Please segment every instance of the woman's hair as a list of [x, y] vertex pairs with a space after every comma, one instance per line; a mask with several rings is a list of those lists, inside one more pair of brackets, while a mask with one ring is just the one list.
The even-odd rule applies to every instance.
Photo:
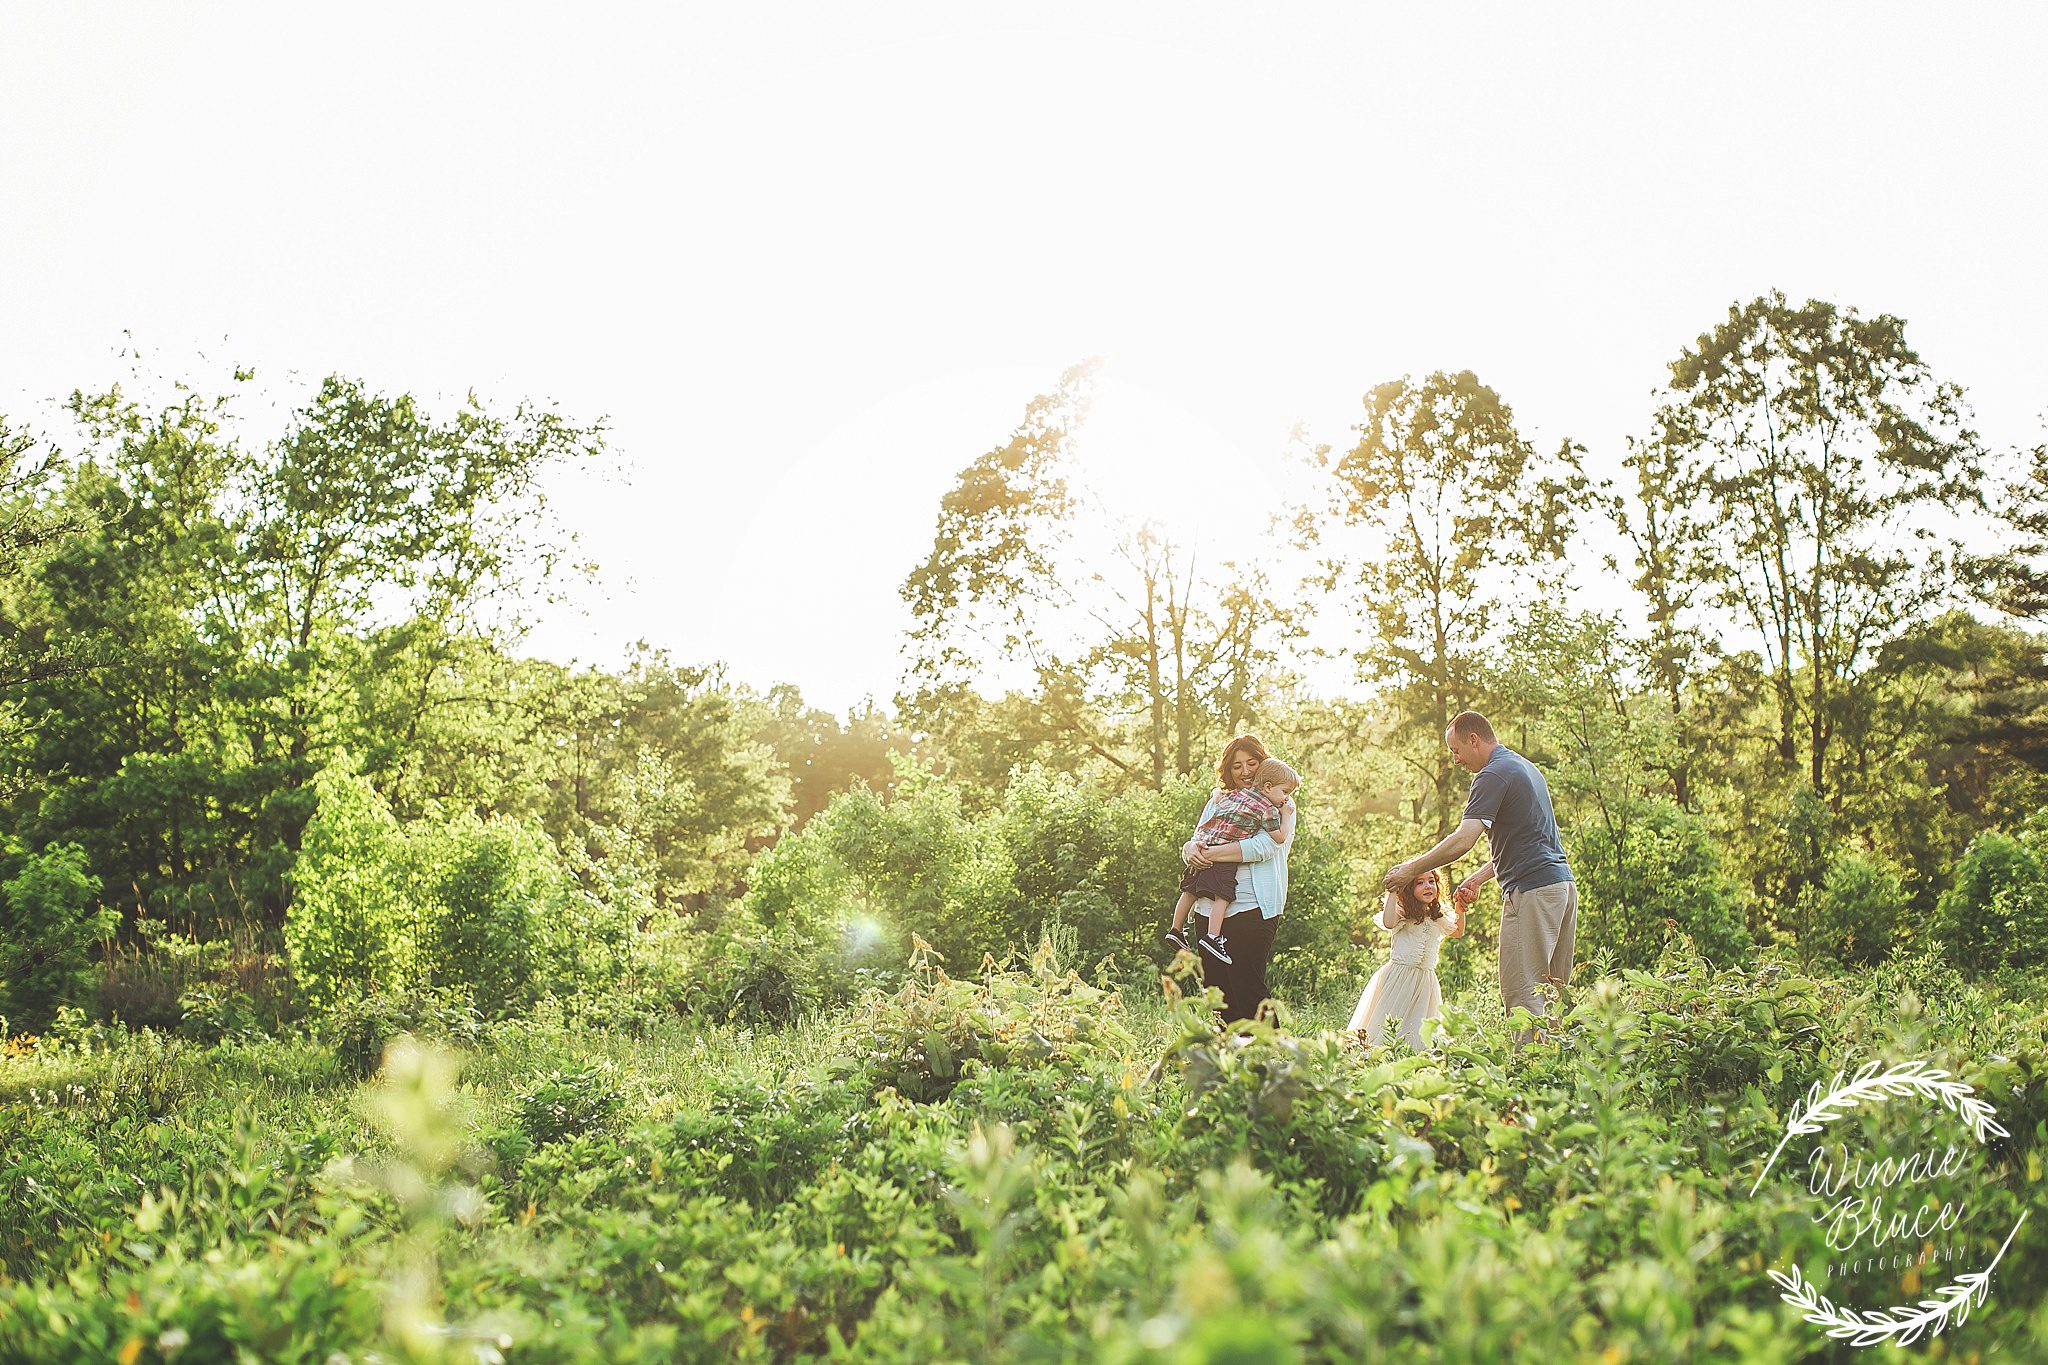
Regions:
[[1283, 784], [1291, 790], [1300, 785], [1300, 778], [1292, 768], [1280, 760], [1269, 757], [1262, 761], [1250, 784], [1257, 789], [1275, 783]]
[[[1448, 890], [1443, 871], [1438, 868], [1396, 889], [1395, 894], [1402, 918], [1411, 923], [1419, 923], [1442, 917], [1444, 905], [1448, 898]], [[1434, 903], [1424, 903], [1415, 893], [1415, 888], [1424, 880], [1435, 880], [1440, 894]]]
[[1253, 734], [1244, 734], [1233, 739], [1227, 744], [1217, 765], [1217, 786], [1224, 790], [1237, 790], [1230, 771], [1240, 753], [1250, 752], [1263, 762], [1271, 756], [1261, 740]]

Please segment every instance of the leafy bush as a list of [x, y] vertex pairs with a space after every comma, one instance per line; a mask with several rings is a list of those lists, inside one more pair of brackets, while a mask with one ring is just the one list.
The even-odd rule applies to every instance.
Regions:
[[86, 851], [75, 845], [63, 844], [32, 853], [14, 847], [0, 863], [0, 906], [0, 1010], [18, 1031], [35, 1032], [51, 1020], [59, 1006], [82, 999], [90, 985], [89, 949], [118, 927], [118, 914], [95, 903], [100, 882], [88, 873]]
[[1947, 958], [1965, 972], [1980, 975], [2008, 967], [2028, 968], [2048, 961], [2048, 876], [2045, 872], [2037, 821], [2027, 839], [1991, 832], [1972, 841], [1938, 899], [1931, 934]]
[[1042, 945], [1025, 970], [986, 970], [978, 980], [959, 980], [947, 975], [930, 945], [917, 937], [910, 977], [893, 997], [872, 997], [852, 1014], [839, 1038], [840, 1059], [834, 1065], [839, 1074], [864, 1073], [868, 1086], [893, 1089], [915, 1101], [943, 1099], [971, 1070], [1013, 1066], [1073, 1070], [1095, 1057], [1118, 1054], [1130, 1046], [1130, 1037], [1119, 1021], [1120, 1003], [1116, 995], [1081, 983], [1078, 973], [1057, 974], [1049, 947]]
[[203, 1043], [214, 1044], [229, 1040], [244, 1041], [262, 1037], [264, 1032], [252, 1001], [242, 993], [201, 985], [187, 988], [180, 996], [181, 1018], [178, 1028], [179, 1034]]
[[892, 802], [862, 785], [841, 794], [799, 831], [782, 839], [759, 859], [743, 906], [761, 931], [808, 962], [791, 962], [792, 971], [819, 972], [845, 980], [842, 970], [873, 962], [901, 963], [909, 951], [908, 925], [940, 926], [938, 948], [949, 955], [974, 956], [988, 946], [1009, 941], [1015, 872], [1006, 849], [988, 826], [964, 815], [957, 790], [928, 780]]
[[467, 996], [455, 990], [426, 988], [407, 992], [389, 991], [349, 998], [324, 1019], [321, 1033], [341, 1063], [360, 1077], [370, 1077], [378, 1071], [389, 1043], [402, 1035], [444, 1040], [465, 1047], [475, 1047], [482, 1034], [482, 1017]]
[[1618, 966], [1645, 967], [1656, 961], [1668, 937], [1688, 935], [1711, 961], [1724, 964], [1747, 961], [1755, 947], [1741, 918], [1739, 893], [1723, 869], [1719, 843], [1699, 818], [1665, 801], [1635, 806], [1624, 829], [1589, 821], [1571, 838], [1571, 863], [1580, 891], [1578, 942], [1609, 948]]
[[503, 1017], [529, 1005], [539, 992], [538, 969], [544, 955], [544, 924], [560, 912], [567, 897], [565, 880], [547, 838], [513, 821], [465, 816], [445, 827], [414, 832], [410, 851], [418, 866], [422, 907], [419, 958], [434, 986], [467, 991], [485, 1017]]
[[285, 928], [294, 972], [314, 1009], [328, 1010], [357, 994], [431, 986], [464, 991], [490, 1018], [514, 1014], [549, 989], [562, 994], [611, 983], [625, 965], [632, 909], [578, 889], [550, 839], [519, 820], [462, 815], [446, 821], [397, 822], [380, 796], [341, 759], [317, 778], [320, 801], [292, 875], [295, 892]]
[[293, 900], [286, 918], [285, 939], [295, 980], [306, 1004], [317, 1011], [329, 1009], [355, 996], [383, 991], [414, 980], [418, 910], [405, 859], [403, 835], [387, 804], [345, 756], [339, 756], [314, 778], [318, 807], [307, 825], [289, 878]]
[[[1779, 1304], [1763, 1270], [1784, 1252], [1804, 1261], [1824, 1234], [1780, 1198], [1744, 1194], [1789, 1105], [1813, 1081], [1862, 1056], [1925, 1056], [1977, 1085], [2012, 1131], [1971, 1195], [1973, 1237], [1990, 1244], [2038, 1201], [2032, 1175], [2048, 1116], [2048, 1012], [1963, 981], [1944, 963], [1896, 957], [1856, 978], [1713, 966], [1678, 937], [1653, 968], [1594, 980], [1544, 1044], [1510, 1056], [1501, 1027], [1450, 1003], [1441, 1047], [1421, 1055], [1370, 1057], [1339, 1035], [1252, 1024], [1225, 1042], [1197, 999], [1135, 1004], [1088, 993], [1053, 957], [956, 981], [921, 960], [901, 1001], [870, 995], [840, 1016], [773, 1033], [680, 1021], [630, 1039], [584, 1033], [551, 1005], [489, 1030], [463, 1077], [419, 1052], [352, 1104], [325, 1055], [272, 1041], [209, 1048], [78, 1022], [75, 1043], [0, 1058], [0, 1360], [263, 1358], [645, 1360], [857, 1356], [863, 1359], [1797, 1360], [1828, 1343]], [[1999, 1294], [1945, 1338], [1956, 1357], [2034, 1359], [2042, 1353], [2029, 1311], [2048, 1272], [2024, 1231], [1999, 1267]], [[505, 1170], [487, 1172], [469, 1150], [468, 1100], [520, 1116], [494, 1138]], [[959, 1042], [950, 1088], [929, 1046], [932, 1031]], [[124, 1097], [153, 1069], [170, 1080], [146, 1107]], [[651, 1092], [644, 1120], [611, 1096]]]
[[1817, 888], [1808, 888], [1815, 898], [1808, 920], [1808, 943], [1817, 951], [1844, 964], [1867, 965], [1882, 961], [1891, 951], [1905, 910], [1906, 894], [1897, 872], [1860, 854], [1847, 853], [1833, 859], [1824, 882]]
[[624, 1108], [624, 1096], [615, 1068], [605, 1062], [572, 1069], [556, 1069], [540, 1075], [520, 1092], [517, 1102], [518, 1125], [525, 1136], [537, 1147], [611, 1127]]
[[[773, 997], [782, 982], [806, 1005], [843, 1003], [880, 972], [894, 973], [909, 951], [909, 926], [916, 926], [943, 961], [963, 963], [1033, 945], [1054, 926], [1064, 926], [1072, 966], [1098, 983], [1152, 978], [1163, 955], [1157, 939], [1178, 893], [1180, 847], [1191, 831], [1207, 791], [1183, 780], [1160, 792], [1106, 792], [1073, 778], [1032, 768], [1015, 772], [999, 806], [986, 815], [968, 815], [959, 789], [929, 776], [909, 783], [893, 802], [863, 787], [836, 797], [823, 813], [763, 855], [731, 936], [746, 951], [708, 954], [727, 958], [723, 974], [746, 977], [727, 998]], [[1276, 950], [1281, 978], [1315, 989], [1330, 961], [1347, 963], [1352, 925], [1348, 870], [1335, 840], [1306, 816], [1290, 860], [1290, 892]]]

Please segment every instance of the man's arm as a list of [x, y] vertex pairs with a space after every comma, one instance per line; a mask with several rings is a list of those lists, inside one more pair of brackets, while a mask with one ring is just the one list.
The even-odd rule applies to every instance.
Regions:
[[1462, 882], [1453, 892], [1453, 901], [1461, 910], [1469, 906], [1476, 900], [1479, 889], [1496, 876], [1497, 870], [1496, 860], [1490, 859]]
[[1382, 884], [1390, 890], [1411, 882], [1424, 873], [1449, 864], [1462, 857], [1474, 847], [1485, 830], [1485, 825], [1478, 819], [1468, 818], [1429, 851], [1394, 867], [1387, 874]]

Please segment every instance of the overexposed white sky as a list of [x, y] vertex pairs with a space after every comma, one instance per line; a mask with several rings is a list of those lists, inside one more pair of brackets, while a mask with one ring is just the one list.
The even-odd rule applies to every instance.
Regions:
[[1736, 302], [1769, 288], [1904, 316], [1924, 358], [1967, 389], [1991, 445], [2035, 444], [2048, 398], [2047, 156], [2048, 12], [2037, 6], [1817, 5], [927, 5], [91, 4], [13, 1], [0, 11], [0, 410], [52, 430], [49, 399], [123, 375], [126, 332], [151, 355], [207, 354], [275, 376], [339, 371], [424, 396], [548, 397], [579, 417], [607, 416], [632, 480], [565, 482], [558, 503], [605, 571], [598, 587], [542, 618], [530, 649], [607, 663], [638, 638], [838, 707], [895, 690], [903, 613], [895, 589], [927, 549], [938, 499], [960, 466], [1005, 437], [1029, 399], [1084, 356], [1106, 357], [1105, 483], [1184, 523], [1204, 508], [1143, 491], [1196, 478], [1270, 488], [1293, 424], [1341, 441], [1363, 390], [1398, 374], [1468, 366], [1503, 393], [1541, 446], [1570, 434], [1613, 461], [1672, 356]]

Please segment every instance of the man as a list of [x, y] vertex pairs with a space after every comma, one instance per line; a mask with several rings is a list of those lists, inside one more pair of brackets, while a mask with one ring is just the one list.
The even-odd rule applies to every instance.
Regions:
[[[1485, 831], [1493, 857], [1455, 890], [1453, 898], [1462, 913], [1473, 903], [1480, 887], [1497, 875], [1503, 888], [1499, 959], [1502, 1002], [1510, 1017], [1518, 1005], [1537, 1015], [1546, 1014], [1543, 983], [1566, 984], [1573, 964], [1577, 901], [1576, 884], [1559, 839], [1552, 802], [1543, 775], [1526, 759], [1499, 742], [1487, 718], [1468, 710], [1454, 718], [1444, 738], [1456, 764], [1475, 775], [1459, 826], [1431, 850], [1394, 867], [1384, 879], [1389, 890], [1460, 859]], [[1519, 1048], [1535, 1037], [1535, 1030], [1517, 1030], [1512, 1045]]]

